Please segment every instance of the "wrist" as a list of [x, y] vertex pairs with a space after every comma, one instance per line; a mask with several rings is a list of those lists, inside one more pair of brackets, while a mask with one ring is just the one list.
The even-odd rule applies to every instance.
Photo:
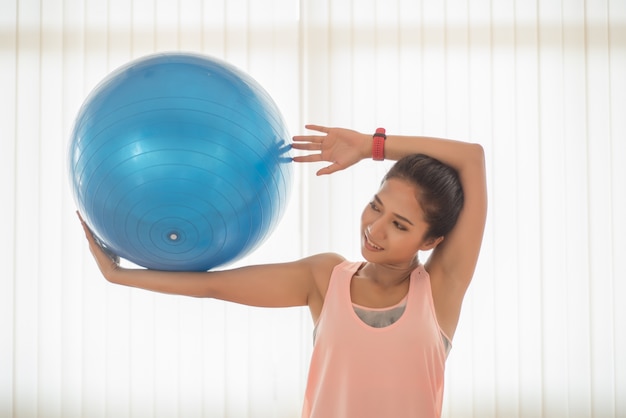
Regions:
[[359, 151], [360, 157], [361, 160], [370, 159], [372, 158], [372, 150], [373, 138], [371, 134], [365, 133], [361, 134], [362, 139]]
[[103, 277], [109, 282], [115, 284], [122, 285], [126, 284], [125, 281], [125, 275], [126, 269], [121, 267], [117, 264], [111, 264], [102, 269], [101, 270]]
[[372, 137], [372, 141], [371, 154], [373, 160], [377, 161], [381, 161], [385, 159], [385, 142], [387, 137], [386, 134], [386, 130], [383, 128], [377, 128], [375, 132]]

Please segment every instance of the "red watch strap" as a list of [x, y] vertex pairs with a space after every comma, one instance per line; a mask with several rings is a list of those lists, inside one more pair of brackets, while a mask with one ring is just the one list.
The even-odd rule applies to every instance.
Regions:
[[373, 135], [372, 152], [372, 156], [373, 160], [380, 161], [384, 160], [384, 146], [386, 138], [386, 130], [383, 128], [377, 128]]

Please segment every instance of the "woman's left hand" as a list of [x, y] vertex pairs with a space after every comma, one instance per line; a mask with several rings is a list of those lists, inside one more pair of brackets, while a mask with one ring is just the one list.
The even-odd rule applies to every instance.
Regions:
[[352, 130], [341, 128], [332, 128], [316, 125], [305, 125], [307, 129], [325, 133], [325, 136], [319, 135], [301, 135], [293, 137], [292, 149], [311, 151], [319, 151], [319, 153], [310, 154], [302, 156], [297, 156], [292, 159], [296, 162], [314, 162], [327, 161], [332, 164], [317, 171], [317, 175], [321, 175], [330, 174], [342, 170], [351, 166], [363, 159], [371, 156], [371, 136]]
[[83, 219], [80, 212], [76, 211], [77, 214], [82, 226], [89, 245], [89, 248], [96, 262], [104, 277], [109, 280], [111, 275], [119, 268], [120, 258], [104, 247], [100, 241], [96, 238], [91, 230]]

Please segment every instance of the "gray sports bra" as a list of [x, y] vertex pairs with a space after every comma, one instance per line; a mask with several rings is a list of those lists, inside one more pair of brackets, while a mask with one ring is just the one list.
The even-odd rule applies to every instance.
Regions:
[[[406, 297], [396, 305], [391, 307], [381, 308], [370, 308], [361, 306], [353, 303], [354, 311], [361, 320], [368, 325], [375, 328], [382, 328], [390, 325], [396, 322], [401, 317], [405, 310], [406, 306]], [[443, 332], [441, 334], [446, 354], [449, 354], [451, 347], [451, 342]]]

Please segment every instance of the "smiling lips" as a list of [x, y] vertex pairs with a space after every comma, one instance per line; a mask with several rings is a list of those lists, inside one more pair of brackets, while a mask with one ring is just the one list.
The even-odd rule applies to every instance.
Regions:
[[380, 251], [384, 249], [384, 248], [379, 246], [372, 241], [371, 240], [368, 233], [368, 230], [366, 229], [364, 236], [365, 243], [368, 248], [376, 251]]

